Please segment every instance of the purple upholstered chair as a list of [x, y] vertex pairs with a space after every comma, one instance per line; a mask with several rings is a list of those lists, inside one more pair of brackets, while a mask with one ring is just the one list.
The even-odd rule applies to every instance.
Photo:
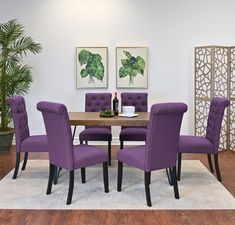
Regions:
[[214, 154], [214, 160], [217, 177], [220, 182], [221, 178], [219, 167], [218, 158], [218, 153], [219, 141], [220, 137], [221, 125], [225, 109], [227, 107], [231, 104], [226, 98], [214, 97], [211, 101], [207, 124], [206, 135], [205, 137], [199, 136], [180, 136], [179, 146], [178, 163], [178, 180], [180, 180], [181, 170], [181, 165], [182, 153], [202, 153], [207, 154], [210, 170], [212, 174], [214, 172], [212, 163], [211, 158], [211, 154]]
[[[109, 192], [108, 177], [108, 156], [107, 152], [100, 148], [92, 146], [84, 145], [77, 145], [73, 146], [72, 138], [72, 134], [67, 111], [66, 106], [62, 104], [57, 103], [45, 102], [39, 102], [37, 105], [37, 109], [42, 112], [47, 134], [50, 168], [47, 191], [47, 195], [51, 193], [53, 177], [54, 177], [55, 167], [60, 167], [69, 170], [70, 174], [69, 179], [69, 188], [67, 200], [67, 204], [71, 204], [73, 192], [74, 182], [74, 170], [78, 169], [82, 169], [89, 166], [100, 163], [103, 163], [103, 170], [104, 188], [106, 193]], [[85, 176], [85, 172], [83, 175]]]
[[[138, 112], [147, 112], [148, 108], [148, 102], [147, 97], [148, 99], [148, 94], [146, 93], [121, 93], [121, 105], [124, 106], [135, 106], [135, 111]], [[146, 139], [147, 127], [140, 126], [138, 127], [129, 127], [123, 126], [122, 125], [121, 130], [119, 137], [120, 143], [120, 148], [122, 149], [124, 145], [124, 141], [145, 141]]]
[[152, 106], [150, 116], [150, 120], [147, 131], [146, 145], [142, 146], [132, 147], [126, 148], [119, 151], [117, 156], [118, 162], [118, 181], [117, 190], [121, 191], [122, 182], [123, 162], [131, 166], [135, 167], [144, 171], [145, 179], [145, 188], [147, 204], [149, 206], [151, 206], [150, 188], [149, 189], [150, 181], [151, 171], [167, 168], [170, 168], [170, 173], [171, 179], [174, 189], [175, 198], [179, 198], [176, 174], [176, 165], [180, 131], [183, 115], [187, 110], [187, 105], [183, 103], [164, 103], [160, 104], [156, 104]]
[[[80, 144], [83, 144], [84, 140], [87, 144], [88, 141], [108, 141], [108, 147], [109, 165], [111, 165], [111, 145], [112, 137], [111, 126], [86, 126], [84, 130], [79, 134]], [[111, 97], [112, 97], [111, 93], [87, 93], [85, 97], [85, 112], [97, 112], [102, 111], [107, 109], [111, 109]]]
[[28, 120], [24, 97], [20, 96], [15, 96], [17, 97], [12, 97], [7, 100], [8, 103], [10, 107], [13, 120], [15, 133], [16, 143], [16, 157], [15, 168], [13, 176], [13, 179], [16, 179], [18, 173], [20, 161], [20, 153], [24, 151], [24, 161], [22, 166], [22, 170], [25, 170], [27, 162], [28, 156], [28, 152], [46, 152], [48, 151], [46, 135], [30, 135], [28, 124]]

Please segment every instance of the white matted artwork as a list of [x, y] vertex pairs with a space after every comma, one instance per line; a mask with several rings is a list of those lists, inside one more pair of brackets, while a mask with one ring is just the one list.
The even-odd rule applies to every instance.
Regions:
[[107, 75], [107, 57], [108, 51], [107, 47], [77, 47], [76, 50], [76, 61], [77, 65], [76, 84], [77, 88], [107, 88], [108, 80]]
[[116, 84], [117, 88], [147, 88], [148, 86], [148, 48], [146, 47], [116, 47]]

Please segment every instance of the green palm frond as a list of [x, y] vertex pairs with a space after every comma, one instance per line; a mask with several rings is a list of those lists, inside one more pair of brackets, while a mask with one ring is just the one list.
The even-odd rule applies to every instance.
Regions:
[[27, 56], [27, 53], [30, 52], [34, 54], [38, 53], [42, 50], [41, 45], [33, 41], [32, 37], [28, 37], [24, 36], [24, 30], [22, 25], [17, 22], [17, 20], [12, 20], [8, 22], [0, 25], [0, 47], [4, 50], [3, 54], [5, 55], [5, 61], [8, 60], [19, 62], [22, 57]]
[[9, 64], [7, 68], [7, 73], [8, 75], [6, 81], [6, 90], [8, 94], [8, 98], [10, 96], [23, 95], [28, 93], [30, 86], [30, 85], [32, 81], [31, 68], [28, 66], [27, 65], [21, 66], [17, 64]]
[[5, 47], [9, 46], [11, 44], [16, 40], [22, 36], [23, 34], [24, 36], [24, 27], [20, 24], [18, 23], [16, 19], [14, 19], [2, 24], [0, 24], [0, 44]]
[[29, 90], [32, 80], [31, 69], [29, 66], [21, 64], [24, 57], [26, 57], [28, 53], [38, 54], [42, 49], [39, 43], [34, 42], [32, 38], [24, 35], [24, 27], [16, 20], [11, 20], [7, 22], [0, 24], [0, 109], [1, 123], [0, 130], [6, 129], [9, 122], [9, 109], [6, 102], [7, 97], [26, 94]]
[[40, 44], [37, 43], [33, 41], [34, 40], [30, 37], [23, 37], [19, 39], [18, 39], [11, 48], [12, 52], [16, 54], [20, 54], [20, 56], [27, 56], [27, 52], [31, 52], [35, 54], [40, 52], [42, 48], [41, 48]]

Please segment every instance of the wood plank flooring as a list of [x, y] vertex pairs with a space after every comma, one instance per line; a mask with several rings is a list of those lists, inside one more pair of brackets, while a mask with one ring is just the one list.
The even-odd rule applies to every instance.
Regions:
[[[173, 225], [235, 225], [235, 210], [153, 210], [149, 211], [139, 210], [131, 211], [133, 210], [114, 210], [110, 211], [106, 210], [71, 210], [67, 211], [59, 210], [4, 210], [0, 210], [0, 225], [17, 225], [15, 224], [24, 225], [48, 225], [46, 224], [55, 225], [68, 225], [72, 224], [95, 225], [113, 224], [124, 225]], [[223, 184], [234, 197], [235, 195], [235, 152], [228, 151], [219, 153], [219, 158]], [[14, 168], [15, 156], [15, 150], [13, 146], [12, 151], [0, 153], [0, 179], [2, 179], [10, 170]], [[182, 159], [199, 159], [208, 169], [207, 161], [207, 157], [204, 155], [188, 154], [184, 154]], [[44, 159], [48, 157], [46, 153], [37, 154], [39, 153], [29, 154], [30, 159]], [[112, 146], [113, 153], [112, 154], [112, 158], [116, 157], [117, 146]]]

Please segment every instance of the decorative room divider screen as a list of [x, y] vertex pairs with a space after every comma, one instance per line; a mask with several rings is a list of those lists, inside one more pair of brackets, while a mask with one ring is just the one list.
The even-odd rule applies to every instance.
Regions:
[[227, 97], [230, 101], [230, 107], [225, 111], [225, 115], [223, 120], [221, 133], [220, 144], [220, 149], [229, 149], [235, 151], [235, 46], [230, 47], [222, 46], [201, 46], [195, 48], [195, 135], [205, 135], [207, 122], [207, 118], [209, 110], [210, 104], [210, 100], [215, 96]]

